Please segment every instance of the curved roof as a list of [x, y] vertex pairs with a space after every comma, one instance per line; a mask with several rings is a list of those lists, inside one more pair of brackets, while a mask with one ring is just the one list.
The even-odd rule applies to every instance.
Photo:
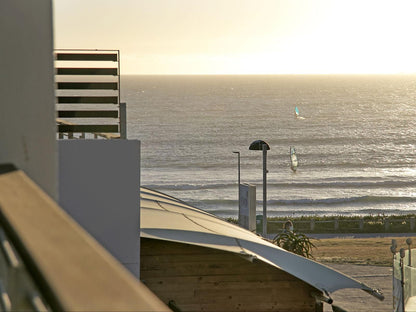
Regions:
[[345, 288], [357, 288], [366, 291], [381, 300], [385, 299], [378, 290], [373, 289], [357, 280], [324, 265], [314, 261], [289, 252], [267, 241], [254, 233], [225, 221], [213, 215], [191, 206], [173, 197], [142, 187], [141, 192], [141, 237], [189, 244], [222, 250], [249, 257], [256, 258], [282, 270], [300, 279], [326, 294]]

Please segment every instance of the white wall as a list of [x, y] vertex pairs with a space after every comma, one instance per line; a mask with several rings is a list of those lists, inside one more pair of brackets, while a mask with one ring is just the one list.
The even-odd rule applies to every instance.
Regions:
[[256, 231], [256, 185], [246, 184], [244, 183], [239, 185], [240, 189], [240, 197], [241, 195], [240, 201], [241, 203], [239, 213], [239, 225], [242, 227], [247, 229], [251, 231]]
[[136, 140], [59, 140], [59, 203], [69, 214], [101, 244], [136, 276], [139, 277], [140, 263], [140, 142]]
[[53, 66], [52, 2], [48, 0], [0, 0], [0, 163], [12, 163], [21, 169], [51, 196], [57, 200], [57, 163], [55, 131], [55, 108]]
[[[0, 0], [0, 163], [12, 163], [21, 169], [53, 198], [58, 199], [58, 146], [56, 138], [54, 82], [52, 0]], [[139, 156], [140, 150], [138, 141], [113, 140], [98, 140], [92, 141], [60, 141], [60, 158], [62, 206], [100, 242], [138, 277], [139, 271]]]

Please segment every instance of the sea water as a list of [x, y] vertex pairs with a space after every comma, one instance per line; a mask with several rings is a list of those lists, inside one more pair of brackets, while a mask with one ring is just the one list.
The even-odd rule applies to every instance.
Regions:
[[[250, 143], [258, 139], [266, 141], [270, 146], [267, 156], [267, 202], [268, 216], [403, 214], [416, 213], [416, 76], [410, 75], [332, 76], [284, 75], [280, 76], [121, 76], [122, 101], [127, 102], [128, 138], [141, 140], [141, 185], [166, 193], [220, 217], [238, 217], [238, 157], [233, 151], [239, 151], [241, 156], [241, 182], [256, 185], [258, 214], [262, 212], [263, 176], [262, 152], [249, 150]], [[299, 165], [296, 174], [290, 170], [290, 145], [296, 148]], [[301, 118], [295, 118], [295, 105], [299, 108]]]

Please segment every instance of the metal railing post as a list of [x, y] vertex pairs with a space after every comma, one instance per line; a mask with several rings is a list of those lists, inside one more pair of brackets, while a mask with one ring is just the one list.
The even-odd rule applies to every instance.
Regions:
[[408, 266], [411, 267], [412, 265], [412, 253], [411, 248], [412, 240], [411, 238], [407, 238], [406, 241], [407, 246], [408, 244]]
[[127, 129], [126, 110], [126, 103], [121, 103], [119, 104], [120, 114], [119, 118], [120, 126], [120, 138], [123, 139], [127, 139]]
[[262, 147], [263, 155], [263, 236], [265, 237], [267, 234], [267, 171], [267, 145], [263, 143]]
[[404, 270], [404, 266], [405, 266], [404, 262], [405, 252], [404, 248], [401, 248], [400, 251], [400, 261], [401, 279], [401, 299], [402, 311], [405, 311], [405, 294], [404, 287], [405, 283]]
[[362, 231], [364, 228], [364, 220], [362, 217], [359, 221], [359, 229]]
[[316, 220], [312, 219], [310, 221], [310, 230], [313, 231], [314, 231], [315, 225], [315, 221]]

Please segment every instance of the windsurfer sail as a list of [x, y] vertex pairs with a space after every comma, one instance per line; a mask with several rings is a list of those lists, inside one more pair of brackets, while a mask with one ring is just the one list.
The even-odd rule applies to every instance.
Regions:
[[296, 172], [298, 166], [298, 162], [296, 154], [296, 151], [294, 147], [292, 145], [290, 148], [290, 160], [291, 162], [290, 167], [294, 173], [295, 172]]
[[295, 113], [294, 111], [295, 117], [296, 119], [301, 120], [305, 119], [304, 117], [300, 116], [299, 110], [297, 106], [295, 106]]

